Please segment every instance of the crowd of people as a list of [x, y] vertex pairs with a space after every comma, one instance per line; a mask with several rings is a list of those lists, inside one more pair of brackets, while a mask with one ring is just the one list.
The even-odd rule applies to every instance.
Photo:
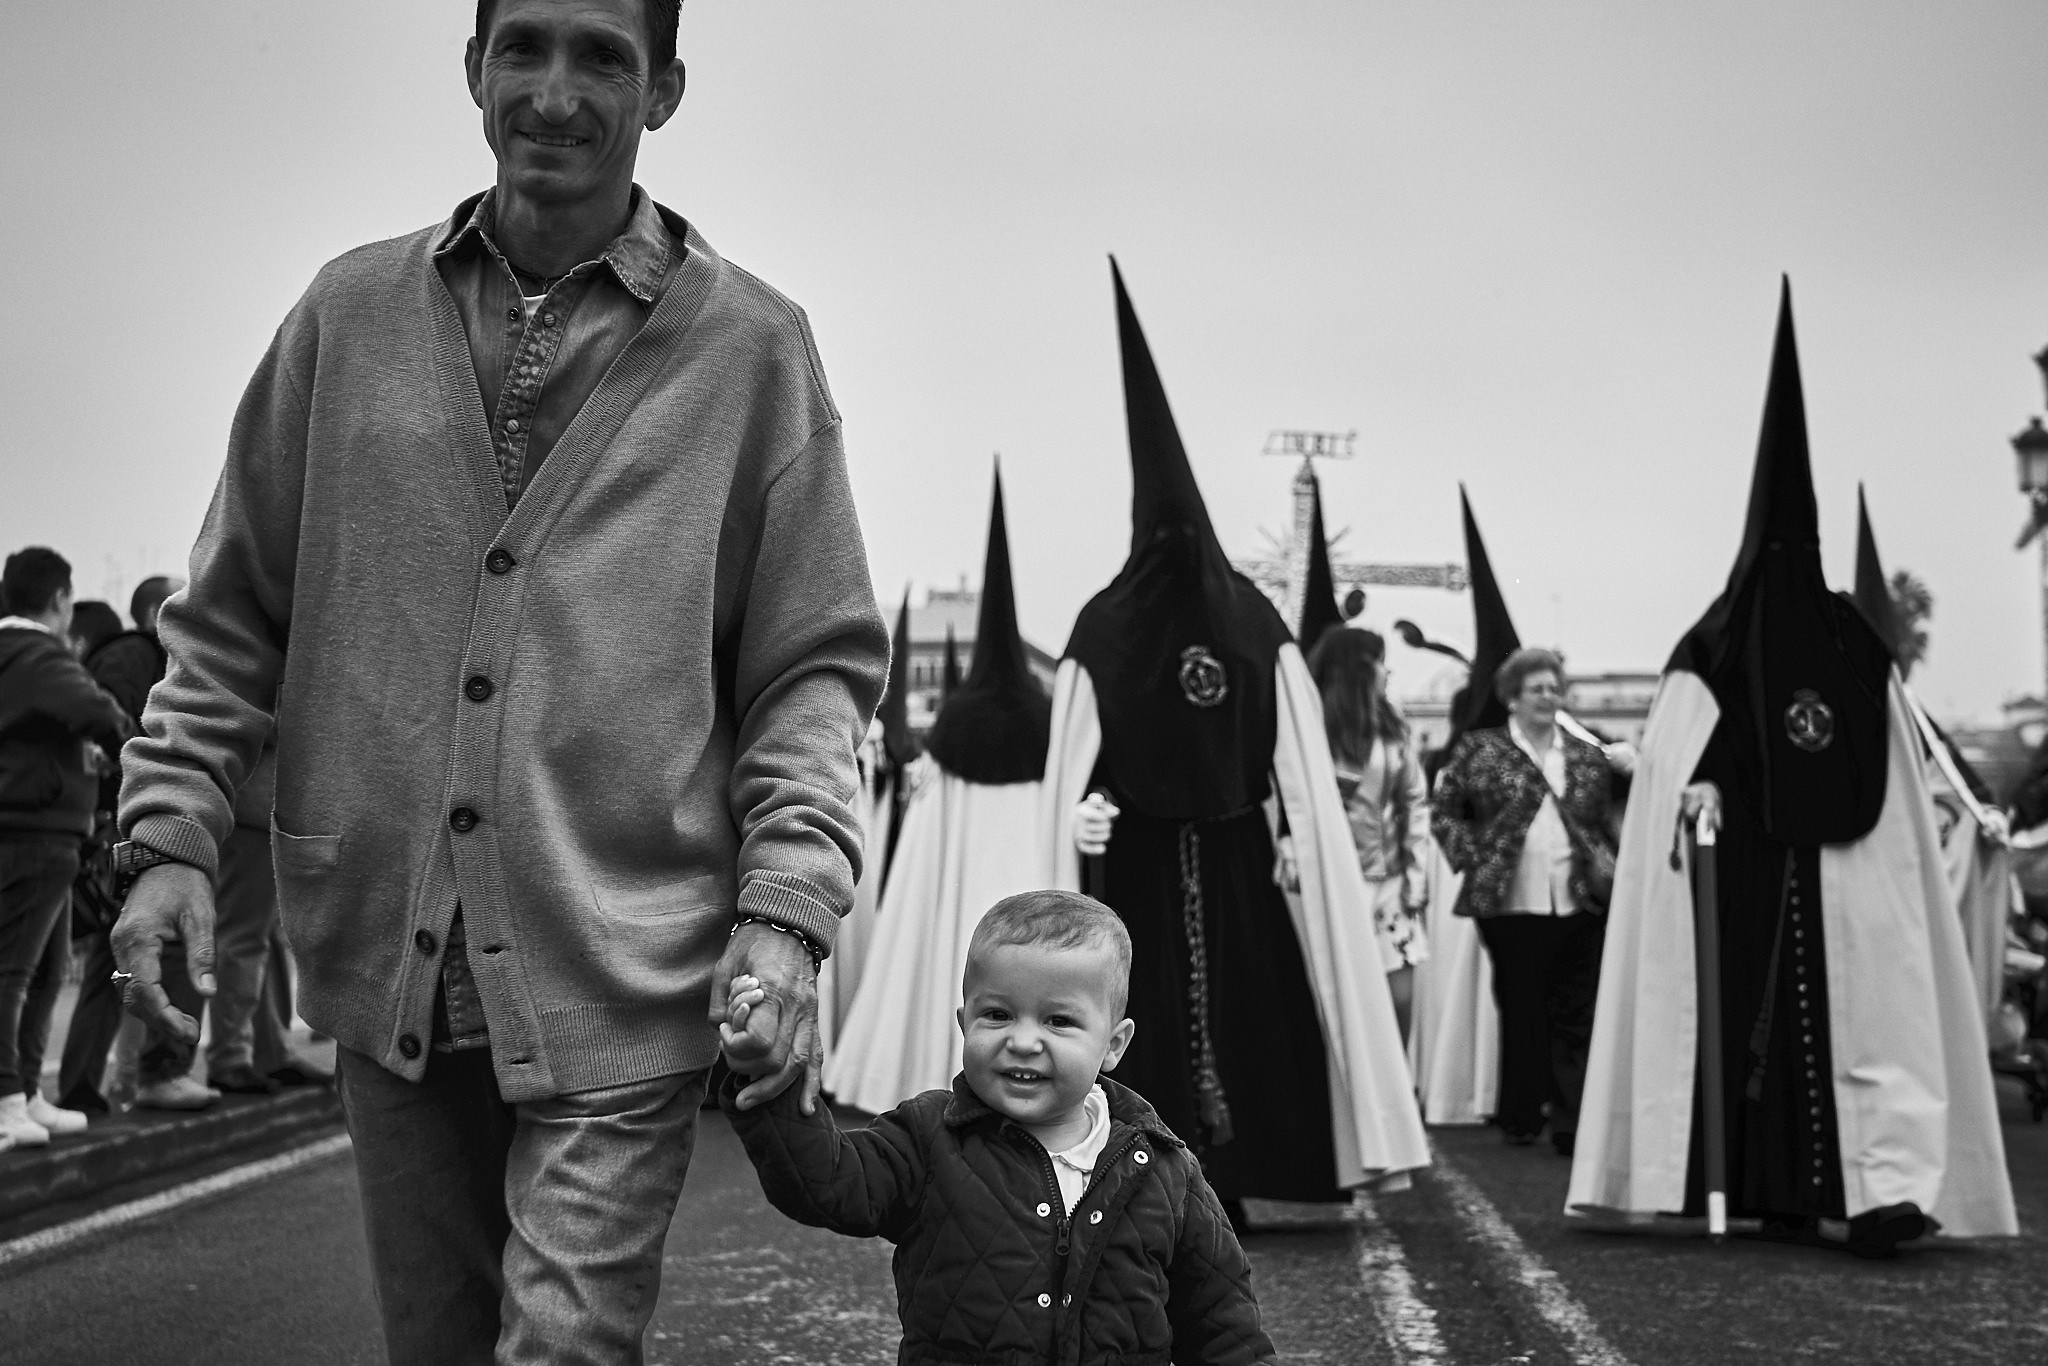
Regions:
[[[1770, 1234], [1884, 1256], [1938, 1224], [1962, 1236], [2014, 1232], [1977, 992], [1928, 784], [1941, 755], [1870, 617], [1824, 585], [1787, 300], [1743, 542], [1727, 591], [1675, 651], [1638, 754], [1570, 721], [1563, 659], [1515, 639], [1466, 507], [1477, 628], [1451, 744], [1424, 754], [1385, 692], [1385, 641], [1344, 617], [1316, 552], [1292, 622], [1229, 563], [1215, 534], [1122, 273], [1111, 266], [1134, 492], [1126, 564], [1081, 611], [1048, 689], [1019, 638], [999, 486], [973, 658], [918, 752], [867, 566], [833, 400], [804, 315], [632, 180], [639, 145], [682, 101], [675, 0], [481, 0], [464, 67], [498, 174], [436, 224], [330, 262], [283, 322], [245, 392], [186, 582], [144, 584], [125, 632], [110, 607], [73, 603], [69, 565], [42, 547], [7, 560], [0, 637], [0, 1137], [20, 1146], [93, 1122], [118, 1005], [145, 1022], [135, 1103], [175, 1108], [327, 1077], [288, 1046], [293, 1011], [333, 1040], [378, 1305], [391, 1361], [636, 1362], [706, 1097], [731, 1113], [773, 1203], [796, 1219], [895, 1241], [904, 1360], [1272, 1360], [1241, 1243], [1255, 1198], [1324, 1202], [1403, 1187], [1431, 1158], [1422, 1118], [1444, 1107], [1571, 1158], [1571, 1208], [1633, 1217], [1732, 1211]], [[76, 935], [84, 975], [54, 1098], [38, 1085], [54, 1001]], [[1719, 923], [1719, 973], [1697, 968], [1695, 926]], [[823, 1090], [881, 1117], [841, 1133]], [[191, 1073], [207, 1018], [206, 1083]]]
[[[126, 1048], [116, 1049], [125, 1020], [111, 940], [122, 892], [112, 861], [123, 743], [137, 733], [149, 692], [164, 673], [166, 657], [156, 632], [157, 612], [182, 581], [166, 575], [144, 578], [130, 597], [128, 622], [106, 601], [76, 598], [70, 564], [50, 547], [30, 546], [8, 555], [0, 582], [0, 1088], [0, 1149], [46, 1146], [53, 1135], [77, 1133], [120, 1106], [163, 1111], [205, 1110], [225, 1094], [252, 1095], [332, 1082], [331, 1071], [292, 1041], [291, 958], [281, 931], [267, 835], [272, 756], [237, 796], [237, 823], [220, 864], [211, 995], [201, 995], [179, 958], [170, 987], [193, 1017], [206, 1020], [203, 1070], [197, 1040], [135, 1024]], [[77, 984], [55, 1078], [45, 1082], [45, 1064], [65, 983]]]

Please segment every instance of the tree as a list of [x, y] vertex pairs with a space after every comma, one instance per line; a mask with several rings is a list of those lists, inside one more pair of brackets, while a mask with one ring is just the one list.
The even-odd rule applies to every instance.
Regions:
[[1892, 574], [1888, 586], [1893, 603], [1900, 637], [1898, 643], [1899, 665], [1902, 676], [1908, 675], [1915, 664], [1924, 658], [1929, 642], [1929, 635], [1923, 624], [1932, 619], [1933, 599], [1927, 585], [1909, 570], [1899, 569]]

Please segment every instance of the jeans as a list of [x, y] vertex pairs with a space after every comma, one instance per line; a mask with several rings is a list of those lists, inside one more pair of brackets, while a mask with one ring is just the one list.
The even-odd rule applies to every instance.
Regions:
[[0, 1095], [32, 1094], [37, 1087], [69, 944], [67, 913], [71, 886], [78, 870], [80, 838], [61, 834], [0, 835]]
[[534, 1102], [507, 1105], [499, 1096], [488, 1049], [432, 1053], [423, 1082], [409, 1083], [362, 1054], [341, 1047], [337, 1052], [339, 1085], [354, 1150], [372, 1272], [391, 1366], [549, 1363], [630, 1366], [642, 1362], [642, 1339], [657, 1302], [664, 1244], [688, 1166], [708, 1069]]
[[1543, 1127], [1546, 1101], [1553, 1135], [1574, 1135], [1585, 1077], [1606, 917], [1582, 912], [1567, 917], [1510, 914], [1478, 919], [1475, 923], [1493, 965], [1494, 993], [1500, 1020], [1500, 1083], [1495, 1119], [1510, 1134], [1536, 1135]]
[[[267, 1071], [283, 1065], [281, 1040], [271, 1037], [258, 1047], [259, 1029], [275, 1034], [278, 1026], [264, 996], [273, 942], [278, 926], [278, 900], [268, 831], [237, 826], [221, 846], [216, 891], [216, 993], [209, 1003], [212, 1030], [207, 1056], [209, 1077], [246, 1069]], [[259, 1052], [267, 1054], [268, 1068], [257, 1067]]]

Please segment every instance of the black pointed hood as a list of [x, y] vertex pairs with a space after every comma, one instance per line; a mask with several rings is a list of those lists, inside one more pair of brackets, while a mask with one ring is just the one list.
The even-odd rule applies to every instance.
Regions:
[[1901, 651], [1903, 630], [1875, 542], [1863, 489], [1859, 483], [1858, 494], [1858, 533], [1853, 598], [1857, 606], [1904, 673]]
[[907, 716], [911, 644], [909, 629], [909, 590], [906, 586], [894, 631], [888, 677], [877, 715], [883, 726], [883, 744], [888, 760], [899, 768], [913, 761], [919, 753], [919, 745], [909, 726]]
[[1311, 496], [1311, 521], [1301, 613], [1297, 639], [1304, 653], [1311, 651], [1327, 630], [1343, 626], [1345, 616], [1336, 598], [1334, 577], [1324, 523], [1319, 480], [1310, 470]]
[[1266, 798], [1276, 733], [1275, 672], [1279, 650], [1289, 639], [1288, 627], [1258, 588], [1231, 567], [1217, 540], [1186, 457], [1159, 375], [1119, 271], [1112, 262], [1133, 481], [1133, 531], [1130, 555], [1116, 579], [1082, 609], [1065, 653], [1087, 669], [1095, 691], [1104, 740], [1098, 770], [1120, 804], [1157, 818], [1197, 819], [1237, 812]]
[[1453, 699], [1448, 747], [1468, 730], [1502, 727], [1507, 723], [1509, 713], [1494, 689], [1494, 679], [1502, 663], [1522, 646], [1492, 567], [1465, 488], [1460, 484], [1460, 504], [1475, 625], [1468, 681]]
[[940, 697], [942, 702], [960, 686], [962, 674], [954, 628], [948, 621], [945, 633]]
[[1739, 791], [1732, 795], [1776, 842], [1802, 846], [1848, 842], [1871, 830], [1881, 810], [1886, 786], [1888, 649], [1857, 608], [1828, 589], [1822, 568], [1799, 366], [1787, 282], [1783, 291], [1743, 541], [1725, 591], [1675, 650], [1669, 668], [1697, 673], [1713, 692], [1721, 713], [1714, 740]]
[[950, 690], [927, 737], [926, 748], [944, 769], [968, 781], [988, 785], [1034, 781], [1042, 777], [1049, 740], [1051, 698], [1032, 671], [1018, 625], [1008, 545], [1000, 469], [996, 469], [977, 625], [970, 667], [965, 678]]

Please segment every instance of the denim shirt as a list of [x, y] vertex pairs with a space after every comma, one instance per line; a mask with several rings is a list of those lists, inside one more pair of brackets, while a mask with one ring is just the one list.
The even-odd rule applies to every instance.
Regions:
[[[635, 184], [626, 228], [595, 257], [548, 283], [544, 296], [532, 306], [494, 238], [494, 189], [457, 208], [450, 221], [460, 224], [434, 252], [434, 262], [454, 301], [466, 333], [481, 400], [490, 427], [508, 514], [618, 355], [642, 329], [684, 248], [672, 239], [651, 197]], [[443, 947], [441, 1003], [434, 1022], [434, 1047], [442, 1052], [489, 1046], [489, 1035], [480, 995], [467, 959], [466, 932], [458, 906]]]

